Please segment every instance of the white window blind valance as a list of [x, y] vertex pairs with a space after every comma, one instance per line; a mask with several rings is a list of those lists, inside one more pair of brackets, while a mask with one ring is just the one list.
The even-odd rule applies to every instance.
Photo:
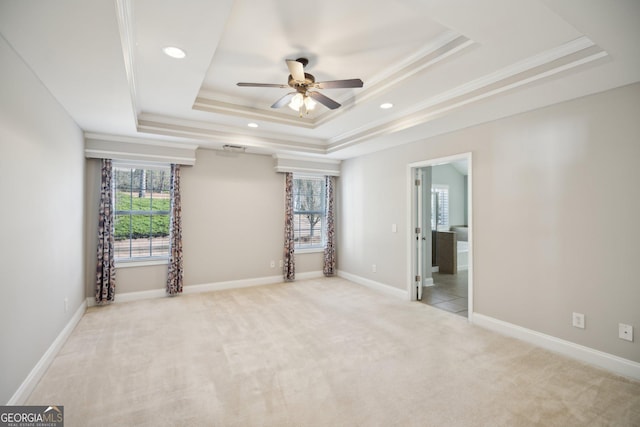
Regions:
[[176, 143], [170, 142], [145, 140], [134, 138], [103, 135], [91, 134], [85, 134], [85, 158], [104, 158], [137, 163], [144, 162], [187, 165], [191, 166], [195, 164], [197, 145]]

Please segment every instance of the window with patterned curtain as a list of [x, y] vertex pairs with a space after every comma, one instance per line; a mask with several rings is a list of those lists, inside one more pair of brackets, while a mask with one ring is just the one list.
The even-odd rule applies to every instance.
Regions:
[[169, 252], [170, 224], [170, 185], [171, 171], [169, 165], [155, 165], [114, 162], [114, 184], [113, 188], [115, 204], [114, 219], [115, 257], [116, 263], [147, 260], [163, 260], [168, 259]]
[[294, 236], [295, 246], [296, 250], [320, 250], [324, 248], [326, 236], [326, 188], [324, 176], [307, 176], [294, 174], [293, 181], [293, 216]]

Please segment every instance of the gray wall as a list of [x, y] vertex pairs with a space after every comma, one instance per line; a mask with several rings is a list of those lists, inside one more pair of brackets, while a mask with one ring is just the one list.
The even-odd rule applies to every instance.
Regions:
[[[276, 276], [283, 274], [279, 264], [283, 254], [284, 188], [284, 174], [274, 172], [275, 161], [271, 156], [248, 154], [234, 154], [206, 149], [197, 151], [195, 166], [183, 166], [181, 176], [185, 286]], [[96, 245], [100, 160], [87, 159], [87, 225], [89, 250], [87, 260], [87, 296], [93, 296], [93, 266], [95, 262], [93, 249]], [[116, 275], [117, 294], [165, 288], [167, 265], [118, 268]], [[296, 254], [296, 273], [322, 271], [322, 253]], [[271, 260], [275, 261], [275, 268], [270, 267]]]
[[[640, 286], [634, 266], [639, 255], [640, 181], [640, 83], [624, 87], [376, 153], [344, 162], [340, 186], [342, 196], [339, 217], [342, 232], [339, 259], [341, 271], [407, 290], [407, 255], [406, 232], [389, 233], [389, 224], [397, 223], [400, 230], [407, 230], [407, 167], [409, 163], [469, 152], [473, 155], [474, 307], [478, 313], [635, 361], [640, 363], [640, 340], [630, 343], [617, 338], [618, 322], [640, 327]], [[585, 313], [587, 326], [584, 330], [571, 327], [571, 311]], [[371, 272], [371, 263], [377, 263], [378, 273]]]
[[[0, 278], [0, 404], [7, 403], [84, 301], [83, 277], [84, 271], [84, 168], [82, 132], [62, 108], [0, 36], [0, 62], [2, 70], [0, 82], [0, 191], [2, 198], [0, 205]], [[68, 298], [68, 309], [65, 313], [64, 298]]]

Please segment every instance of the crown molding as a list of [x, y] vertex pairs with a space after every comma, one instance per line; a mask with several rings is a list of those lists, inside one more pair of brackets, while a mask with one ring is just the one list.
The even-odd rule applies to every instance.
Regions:
[[413, 108], [396, 113], [391, 119], [354, 129], [330, 139], [327, 153], [331, 153], [363, 142], [376, 136], [396, 132], [425, 123], [438, 117], [443, 114], [477, 101], [481, 100], [586, 64], [606, 57], [608, 54], [586, 37], [581, 37], [555, 48], [531, 57], [427, 99]]
[[177, 142], [165, 141], [154, 139], [150, 139], [117, 135], [88, 132], [84, 132], [84, 140], [91, 140], [109, 142], [121, 142], [146, 145], [158, 147], [195, 150], [199, 148], [199, 145], [187, 142]]
[[133, 120], [136, 126], [138, 125], [138, 115], [140, 112], [137, 100], [137, 87], [135, 75], [135, 45], [133, 24], [133, 9], [131, 4], [131, 0], [116, 0], [115, 3], [118, 28], [119, 30], [124, 62], [125, 70], [128, 83], [132, 107], [134, 114]]
[[355, 95], [335, 99], [342, 104], [340, 109], [327, 111], [312, 119], [305, 117], [299, 117], [243, 106], [236, 104], [213, 100], [214, 94], [201, 90], [192, 108], [198, 110], [213, 113], [238, 116], [249, 119], [257, 119], [304, 128], [314, 129], [321, 125], [330, 121], [346, 110], [385, 91], [431, 66], [467, 48], [475, 43], [471, 40], [453, 31], [449, 30], [444, 33], [404, 60], [385, 70], [366, 83], [366, 86]]
[[268, 135], [264, 133], [243, 133], [236, 127], [218, 125], [196, 121], [190, 121], [177, 118], [147, 114], [142, 114], [139, 120], [138, 131], [148, 133], [169, 136], [196, 139], [201, 146], [208, 146], [212, 148], [218, 148], [225, 144], [240, 145], [256, 148], [264, 148], [276, 151], [280, 150], [313, 154], [326, 154], [326, 144], [324, 140], [299, 137], [294, 140], [290, 137], [275, 135]]
[[313, 120], [306, 117], [291, 116], [259, 109], [246, 107], [240, 105], [223, 102], [204, 97], [202, 94], [196, 98], [192, 108], [196, 110], [213, 113], [237, 116], [253, 120], [262, 120], [271, 122], [299, 127], [312, 129], [316, 127]]
[[[141, 114], [138, 118], [138, 131], [162, 135], [195, 139], [214, 147], [224, 144], [234, 144], [277, 151], [314, 155], [332, 154], [379, 136], [401, 131], [433, 120], [443, 115], [470, 104], [590, 63], [607, 57], [608, 53], [596, 45], [585, 36], [568, 42], [426, 99], [417, 105], [376, 122], [372, 122], [326, 140], [288, 136], [279, 134], [252, 133], [240, 132], [236, 127], [216, 125], [211, 123], [147, 114]], [[379, 81], [358, 96], [358, 103], [378, 94], [409, 77], [474, 45], [472, 40], [452, 33], [448, 33], [408, 61], [387, 72]], [[231, 110], [243, 111], [243, 117], [258, 118], [270, 117], [277, 114], [206, 99], [198, 98], [196, 103], [202, 108], [209, 108], [213, 112], [230, 114]], [[313, 120], [303, 118], [283, 117], [277, 115], [281, 123], [294, 123], [298, 126], [313, 128], [332, 117]], [[351, 105], [355, 105], [355, 98], [350, 98]], [[331, 115], [340, 113], [334, 110]]]
[[273, 159], [278, 159], [298, 161], [310, 161], [318, 163], [335, 164], [341, 164], [342, 160], [338, 159], [334, 159], [321, 157], [315, 157], [294, 155], [277, 153], [272, 155]]
[[138, 138], [113, 135], [89, 133], [85, 133], [84, 153], [86, 158], [107, 158], [128, 161], [134, 161], [172, 163], [188, 165], [194, 165], [196, 160], [196, 155], [197, 145], [189, 144], [172, 143], [164, 141], [155, 141]]

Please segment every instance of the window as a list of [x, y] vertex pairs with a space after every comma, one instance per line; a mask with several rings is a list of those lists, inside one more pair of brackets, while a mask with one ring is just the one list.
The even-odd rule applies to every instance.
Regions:
[[324, 247], [324, 242], [326, 217], [325, 206], [325, 178], [320, 176], [294, 176], [293, 182], [294, 226], [294, 240], [296, 249], [314, 249]]
[[432, 230], [443, 230], [448, 231], [449, 227], [449, 188], [445, 185], [433, 185], [431, 191], [431, 208], [432, 212], [431, 219], [431, 226]]
[[147, 259], [167, 259], [169, 251], [170, 195], [170, 167], [138, 168], [115, 164], [113, 169], [114, 179], [114, 191], [115, 209], [114, 213], [115, 245], [115, 261], [127, 261]]

